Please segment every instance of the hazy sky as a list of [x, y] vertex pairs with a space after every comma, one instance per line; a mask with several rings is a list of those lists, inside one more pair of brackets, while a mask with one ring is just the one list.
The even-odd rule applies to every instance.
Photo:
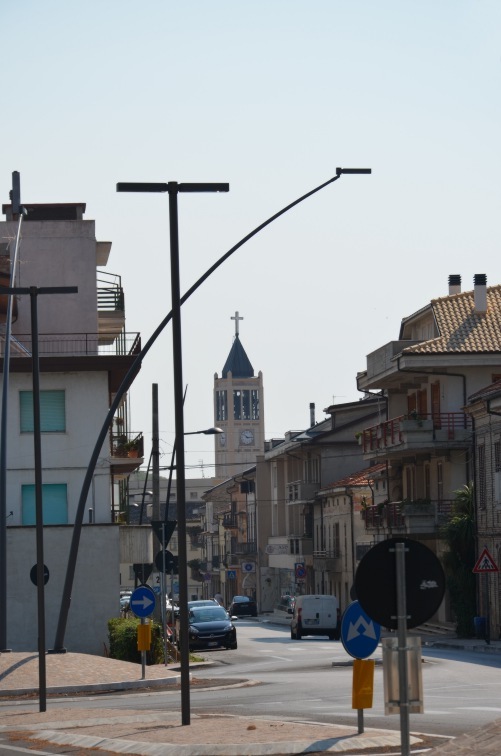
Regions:
[[[127, 331], [140, 331], [145, 342], [170, 309], [168, 196], [116, 194], [117, 181], [229, 181], [230, 194], [179, 196], [181, 275], [183, 292], [228, 249], [273, 213], [335, 174], [336, 167], [372, 167], [372, 176], [345, 176], [280, 219], [239, 250], [183, 307], [184, 382], [187, 386], [185, 429], [192, 432], [213, 425], [212, 395], [214, 372], [220, 374], [233, 340], [235, 310], [241, 313], [240, 337], [255, 370], [264, 372], [266, 438], [309, 425], [309, 402], [316, 403], [318, 421], [329, 404], [359, 399], [355, 375], [366, 367], [366, 354], [398, 336], [401, 319], [447, 291], [448, 274], [461, 273], [464, 290], [471, 289], [474, 273], [487, 273], [488, 284], [499, 284], [501, 169], [501, 3], [497, 0], [252, 0], [152, 0], [148, 3], [111, 0], [28, 0], [1, 4], [2, 52], [2, 117], [0, 121], [0, 200], [7, 203], [12, 171], [19, 170], [24, 202], [87, 202], [86, 219], [96, 219], [97, 238], [114, 242], [107, 270], [121, 275], [126, 297]], [[147, 357], [131, 392], [133, 430], [145, 433], [147, 455], [151, 444], [151, 385], [159, 384], [162, 464], [169, 464], [174, 432], [170, 325]], [[213, 440], [193, 435], [186, 439], [188, 476], [213, 475]]]

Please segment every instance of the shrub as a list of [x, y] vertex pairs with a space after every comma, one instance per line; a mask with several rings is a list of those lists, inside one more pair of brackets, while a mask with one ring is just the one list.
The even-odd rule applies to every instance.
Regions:
[[[137, 663], [141, 663], [141, 652], [137, 650], [137, 627], [140, 622], [139, 618], [113, 618], [108, 621], [109, 647], [109, 656], [112, 658]], [[160, 624], [156, 623], [152, 623], [151, 644], [150, 651], [146, 652], [146, 663], [149, 665], [163, 663], [164, 659], [164, 654], [162, 628]]]

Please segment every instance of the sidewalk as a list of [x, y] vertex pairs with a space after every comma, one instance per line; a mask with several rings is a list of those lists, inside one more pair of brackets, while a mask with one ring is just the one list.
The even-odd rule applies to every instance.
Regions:
[[[191, 725], [182, 727], [179, 712], [149, 712], [128, 707], [126, 695], [119, 709], [105, 709], [106, 699], [102, 700], [103, 708], [90, 709], [74, 705], [62, 709], [52, 705], [51, 693], [70, 694], [110, 690], [151, 689], [155, 687], [178, 686], [180, 681], [179, 668], [146, 667], [146, 680], [141, 680], [141, 669], [138, 665], [102, 657], [74, 653], [46, 655], [47, 711], [42, 713], [22, 705], [22, 696], [38, 694], [39, 659], [37, 653], [0, 653], [0, 703], [2, 707], [0, 741], [9, 742], [10, 736], [24, 745], [34, 740], [33, 748], [43, 752], [44, 742], [83, 749], [102, 749], [109, 753], [121, 753], [175, 756], [289, 756], [295, 754], [327, 754], [400, 753], [400, 731], [369, 729], [359, 735], [356, 727], [299, 722], [285, 718], [265, 717], [253, 718], [225, 715], [191, 715]], [[431, 749], [427, 753], [481, 756], [496, 756], [500, 753], [501, 719], [476, 733], [450, 741], [443, 738], [433, 738], [413, 733], [411, 746]], [[476, 640], [468, 641], [446, 638], [431, 640], [427, 636], [423, 644], [485, 651], [485, 642]], [[195, 664], [191, 673], [193, 686], [211, 687], [211, 681], [197, 680]], [[246, 686], [253, 683], [235, 679], [225, 681], [224, 687]], [[490, 650], [501, 654], [501, 641], [491, 642]], [[259, 621], [276, 622], [270, 617], [261, 617]], [[221, 689], [222, 679], [213, 682]]]

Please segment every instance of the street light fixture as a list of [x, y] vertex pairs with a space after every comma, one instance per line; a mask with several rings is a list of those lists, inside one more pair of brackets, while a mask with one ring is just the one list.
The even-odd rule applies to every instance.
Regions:
[[189, 639], [187, 551], [185, 460], [184, 431], [184, 405], [182, 367], [181, 304], [179, 260], [178, 205], [178, 192], [229, 192], [229, 183], [180, 183], [171, 181], [166, 183], [117, 183], [117, 192], [139, 192], [168, 193], [169, 199], [171, 282], [173, 354], [176, 461], [177, 515], [179, 569], [180, 641], [181, 694], [182, 725], [190, 725]]
[[[114, 416], [123, 397], [132, 384], [144, 359], [163, 330], [174, 317], [174, 312], [170, 311], [162, 320], [134, 360], [122, 381], [115, 395], [96, 440], [84, 478], [77, 507], [60, 609], [53, 650], [54, 653], [65, 653], [64, 639], [71, 601], [71, 595], [75, 573], [80, 539], [87, 500], [102, 446], [105, 441]], [[256, 227], [220, 257], [182, 296], [180, 303], [184, 304], [199, 287], [232, 255], [248, 241], [273, 222], [299, 204], [339, 179], [343, 173], [370, 174], [372, 169], [347, 169], [337, 168], [336, 175], [309, 191], [278, 211]], [[116, 186], [119, 191], [150, 191], [145, 187], [159, 185], [137, 184], [121, 184]], [[167, 191], [163, 188], [154, 191]], [[168, 186], [162, 183], [162, 187]]]

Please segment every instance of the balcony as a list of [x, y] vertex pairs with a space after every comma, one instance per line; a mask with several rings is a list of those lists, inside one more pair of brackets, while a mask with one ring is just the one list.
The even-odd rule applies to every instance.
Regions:
[[312, 502], [319, 488], [319, 484], [315, 482], [303, 481], [296, 481], [286, 484], [286, 499], [289, 504], [304, 503]]
[[238, 543], [237, 541], [232, 548], [232, 552], [237, 555], [249, 555], [257, 553], [257, 546], [256, 542], [244, 542]]
[[342, 572], [342, 558], [339, 549], [329, 550], [331, 551], [323, 550], [313, 551], [313, 567], [315, 571], [324, 572]]
[[451, 517], [453, 510], [454, 500], [448, 500], [434, 501], [430, 500], [419, 500], [415, 501], [394, 502], [366, 507], [362, 512], [362, 516], [365, 521], [366, 530], [383, 530], [388, 533], [397, 531], [403, 535], [412, 534], [437, 534], [440, 529]]
[[98, 327], [100, 344], [110, 344], [120, 334], [124, 327], [125, 323], [125, 316], [124, 295], [119, 276], [101, 271], [99, 273], [97, 293], [98, 317]]
[[223, 514], [223, 518], [222, 523], [224, 528], [233, 529], [238, 529], [238, 518], [237, 513], [232, 513], [228, 512]]
[[111, 447], [110, 451], [111, 461], [111, 472], [116, 478], [125, 477], [140, 467], [144, 460], [144, 440], [142, 434], [121, 433], [111, 435]]
[[363, 430], [360, 441], [363, 448], [363, 453], [369, 456], [379, 456], [384, 457], [391, 453], [396, 455], [409, 452], [424, 451], [431, 451], [439, 449], [464, 448], [470, 445], [472, 434], [472, 424], [471, 417], [461, 412], [449, 412], [451, 413], [423, 414], [412, 416], [399, 416]]
[[[49, 358], [119, 356], [137, 355], [141, 349], [140, 337], [138, 333], [121, 333], [117, 339], [117, 333], [90, 333], [84, 332], [80, 333], [61, 333], [39, 334], [38, 345], [40, 358]], [[11, 349], [14, 357], [23, 357], [32, 358], [32, 334], [15, 333], [12, 338], [14, 345]], [[2, 337], [0, 341], [0, 357], [4, 357], [5, 341]]]

